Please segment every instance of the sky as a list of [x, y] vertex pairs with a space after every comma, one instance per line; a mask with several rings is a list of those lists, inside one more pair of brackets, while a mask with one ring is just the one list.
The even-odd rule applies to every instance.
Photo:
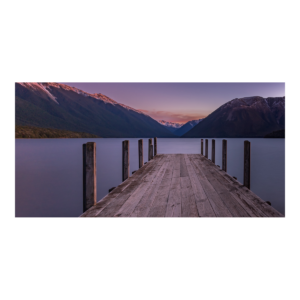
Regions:
[[223, 104], [235, 98], [239, 98], [252, 96], [271, 97], [280, 97], [285, 96], [285, 83], [95, 83], [85, 83], [61, 82], [63, 83], [90, 93], [101, 93], [109, 97], [118, 102], [142, 111], [157, 120], [162, 120], [172, 122], [185, 123], [189, 121], [204, 118]]

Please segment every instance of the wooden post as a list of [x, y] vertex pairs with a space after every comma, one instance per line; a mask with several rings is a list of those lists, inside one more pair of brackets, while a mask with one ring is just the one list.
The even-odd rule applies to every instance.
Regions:
[[248, 141], [244, 141], [244, 183], [243, 183], [249, 190], [250, 188], [250, 171], [251, 153], [251, 143]]
[[227, 140], [222, 140], [222, 171], [223, 169], [226, 173], [227, 171]]
[[130, 171], [129, 158], [129, 140], [126, 140], [122, 142], [122, 181], [124, 181], [128, 178], [129, 178]]
[[203, 155], [203, 139], [201, 139], [201, 155]]
[[205, 157], [208, 158], [208, 139], [206, 139], [205, 142]]
[[215, 141], [216, 140], [212, 139], [212, 147], [211, 152], [212, 150], [211, 155], [211, 159], [214, 164], [215, 162]]
[[96, 142], [88, 142], [87, 144], [83, 144], [83, 213], [97, 203], [97, 180], [96, 157]]
[[143, 156], [143, 139], [140, 139], [138, 142], [138, 147], [139, 163], [139, 168], [140, 168], [144, 165]]
[[154, 137], [154, 156], [158, 155], [157, 154], [157, 137]]
[[152, 154], [151, 156], [151, 149], [152, 141], [151, 137], [148, 141], [148, 161], [152, 160], [151, 159]]
[[150, 149], [151, 161], [153, 158], [153, 147], [155, 146], [151, 145], [150, 144]]

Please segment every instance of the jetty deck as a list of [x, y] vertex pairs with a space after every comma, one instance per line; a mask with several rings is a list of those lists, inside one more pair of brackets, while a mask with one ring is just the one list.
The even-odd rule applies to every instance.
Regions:
[[158, 154], [151, 160], [123, 182], [100, 201], [82, 214], [81, 217], [282, 217], [284, 216], [256, 195], [250, 190], [226, 173], [204, 156], [200, 154]]

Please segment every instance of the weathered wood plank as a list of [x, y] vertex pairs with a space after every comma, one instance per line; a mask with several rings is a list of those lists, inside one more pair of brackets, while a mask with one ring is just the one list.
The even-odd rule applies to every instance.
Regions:
[[145, 193], [146, 193], [158, 172], [162, 165], [156, 164], [152, 164], [153, 168], [147, 172], [151, 174], [147, 180], [140, 180], [140, 183], [138, 187], [129, 197], [122, 206], [115, 214], [115, 216], [120, 217], [126, 217], [130, 216], [133, 212], [135, 208], [141, 200]]
[[180, 183], [181, 203], [181, 216], [184, 217], [199, 217], [198, 212], [194, 195], [191, 182], [189, 177], [180, 177]]
[[231, 193], [232, 193], [238, 198], [245, 202], [244, 203], [246, 206], [248, 203], [248, 207], [251, 208], [254, 213], [258, 213], [260, 215], [258, 216], [278, 217], [282, 217], [283, 215], [273, 208], [271, 207], [250, 190], [245, 187], [222, 170], [217, 170], [217, 168], [214, 169], [216, 170], [222, 174], [223, 178], [224, 178], [228, 181]]
[[[132, 176], [136, 180], [131, 180], [130, 184], [127, 186], [125, 190], [121, 193], [100, 212], [97, 216], [98, 217], [111, 217], [115, 215], [119, 209], [123, 206], [125, 202], [135, 190], [139, 187], [140, 183], [139, 177], [140, 178], [141, 178], [149, 171], [154, 167], [155, 167], [155, 161], [153, 160], [140, 169]], [[139, 173], [137, 172], [142, 171]]]
[[[216, 217], [216, 216], [213, 210], [204, 190], [195, 172], [193, 165], [191, 163], [187, 165], [189, 176], [194, 194], [199, 216], [202, 217]], [[189, 154], [187, 158], [190, 162]]]
[[191, 161], [194, 167], [196, 173], [208, 198], [213, 209], [217, 217], [232, 217], [231, 213], [211, 184], [204, 175], [202, 171], [198, 161], [193, 157], [191, 157]]
[[188, 173], [185, 159], [183, 155], [180, 155], [180, 177], [187, 177], [189, 176]]
[[[150, 208], [149, 212], [147, 216], [150, 217], [164, 217], [166, 214], [168, 199], [171, 187], [171, 184], [167, 185], [163, 185], [162, 187], [161, 183], [157, 191], [154, 199]], [[174, 156], [170, 156], [170, 159], [168, 163], [168, 166], [164, 175], [163, 178], [164, 179], [172, 177], [172, 173], [174, 166]]]
[[[209, 171], [211, 163], [212, 164], [209, 160], [202, 158], [199, 157], [199, 162], [202, 167], [203, 174], [204, 174], [214, 188], [229, 210], [234, 217], [248, 217], [250, 216], [246, 211], [228, 190], [225, 185], [224, 185], [219, 181], [214, 178], [216, 177], [211, 177], [211, 173]], [[207, 161], [209, 162], [209, 164], [204, 162]]]
[[158, 173], [150, 186], [143, 196], [142, 198], [135, 208], [132, 214], [130, 215], [133, 217], [146, 217], [148, 214], [152, 205], [161, 182], [164, 176], [170, 162], [167, 157], [168, 156], [164, 156], [164, 161], [161, 168], [160, 168]]
[[211, 163], [207, 160], [204, 162], [207, 164], [205, 167], [212, 175], [216, 180], [220, 181], [227, 190], [239, 203], [247, 212], [249, 216], [256, 217], [265, 217], [266, 215], [258, 209], [241, 194], [224, 176], [224, 171], [222, 171], [216, 166]]
[[[173, 177], [172, 180], [170, 190], [169, 197], [167, 205], [166, 214], [165, 216], [168, 217], [181, 217], [181, 202], [180, 183], [180, 177]], [[173, 174], [174, 172], [176, 170], [173, 170]]]

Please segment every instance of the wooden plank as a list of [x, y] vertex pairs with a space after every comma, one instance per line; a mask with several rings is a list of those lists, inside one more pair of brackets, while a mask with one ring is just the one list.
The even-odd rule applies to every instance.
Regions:
[[140, 201], [135, 208], [132, 214], [130, 215], [133, 217], [145, 217], [147, 216], [149, 212], [158, 190], [161, 182], [164, 176], [170, 162], [167, 155], [165, 155], [163, 164], [155, 178], [149, 188], [145, 193]]
[[[181, 217], [181, 202], [180, 183], [180, 177], [173, 177], [172, 179], [169, 196], [167, 206], [166, 213], [165, 217]], [[173, 172], [174, 174], [174, 169]]]
[[222, 183], [223, 185], [227, 190], [239, 203], [246, 211], [251, 217], [266, 217], [266, 215], [255, 207], [251, 202], [247, 201], [240, 192], [238, 192], [236, 188], [232, 186], [231, 182], [228, 182], [221, 172], [225, 173], [224, 172], [219, 170], [216, 166], [209, 166], [211, 167], [206, 167], [209, 172], [213, 175], [215, 179]]
[[196, 173], [208, 198], [213, 209], [217, 217], [232, 217], [231, 213], [211, 184], [204, 175], [202, 171], [201, 172], [201, 167], [199, 166], [199, 162], [197, 162], [193, 156], [190, 159], [194, 167]]
[[194, 195], [191, 182], [189, 177], [180, 177], [180, 183], [181, 203], [181, 216], [184, 217], [199, 217], [195, 199], [195, 195]]
[[[169, 194], [171, 188], [171, 184], [167, 185], [165, 185], [161, 186], [161, 184], [157, 190], [155, 197], [150, 208], [149, 212], [147, 216], [150, 217], [164, 217], [166, 214], [167, 205]], [[170, 174], [172, 179], [172, 173], [174, 166], [174, 156], [169, 156], [170, 159], [168, 163], [168, 166], [164, 175], [163, 179], [170, 178]]]
[[222, 171], [223, 169], [226, 173], [227, 171], [227, 140], [222, 140]]
[[85, 211], [97, 204], [97, 177], [96, 154], [96, 143], [94, 142], [88, 142], [85, 147], [84, 145], [83, 148], [83, 159], [86, 161], [82, 163], [84, 168], [83, 173], [84, 173], [83, 178], [84, 182], [83, 187], [84, 193], [85, 193], [83, 201], [83, 211]]
[[[193, 191], [193, 192], [195, 196], [196, 205], [198, 210], [198, 215], [201, 217], [216, 217], [216, 216], [213, 210], [204, 190], [196, 174], [192, 164], [190, 163], [191, 164], [187, 164], [187, 167]], [[187, 155], [187, 159], [190, 161], [189, 155]]]
[[[251, 215], [248, 210], [251, 210], [253, 214], [257, 216], [264, 217], [268, 216], [271, 217], [280, 217], [284, 215], [282, 215], [274, 209], [270, 210], [270, 206], [267, 204], [256, 195], [246, 188], [236, 180], [223, 171], [214, 166], [210, 169], [215, 171], [221, 173], [222, 178], [226, 180], [229, 184], [229, 188], [231, 193], [233, 194], [235, 198], [241, 200], [239, 204], [244, 203], [244, 208], [249, 207], [247, 212]], [[209, 160], [207, 163], [210, 164]], [[249, 195], [252, 194], [252, 197]]]
[[[200, 158], [199, 161], [202, 166], [202, 169], [203, 173], [214, 188], [229, 210], [233, 216], [234, 217], [248, 217], [250, 216], [244, 208], [240, 204], [237, 200], [220, 181], [216, 180], [214, 176], [212, 178], [210, 173], [209, 170], [212, 164], [209, 160]], [[205, 163], [207, 161], [210, 163]]]
[[211, 155], [211, 160], [214, 164], [215, 162], [215, 141], [216, 140], [212, 139], [212, 147], [211, 152], [212, 150]]
[[147, 180], [143, 180], [143, 177], [140, 181], [140, 183], [136, 190], [135, 190], [125, 202], [122, 206], [115, 214], [116, 217], [128, 217], [131, 215], [138, 204], [151, 185], [151, 184], [157, 175], [159, 171], [159, 170], [163, 166], [155, 163], [152, 169], [148, 171], [148, 175], [151, 171], [151, 175], [150, 175]]
[[157, 137], [154, 137], [154, 156], [158, 155], [157, 154]]
[[95, 217], [109, 204], [120, 194], [121, 194], [124, 189], [126, 189], [130, 182], [131, 181], [127, 180], [121, 184], [110, 193], [102, 199], [94, 206], [92, 207], [81, 215], [80, 217]]
[[144, 165], [143, 152], [143, 139], [140, 139], [138, 142], [138, 147], [139, 163], [139, 168], [140, 168]]
[[250, 174], [251, 156], [251, 143], [248, 141], [244, 141], [244, 178], [243, 180], [244, 186], [250, 189]]
[[98, 217], [111, 217], [115, 215], [124, 204], [126, 201], [140, 185], [140, 179], [152, 169], [155, 165], [155, 161], [153, 160], [137, 171], [132, 177], [127, 180], [129, 180], [134, 177], [134, 178], [122, 193], [121, 193], [100, 212], [97, 216]]
[[186, 163], [185, 159], [183, 155], [180, 155], [180, 177], [188, 177], [188, 173], [186, 165]]
[[129, 179], [130, 173], [130, 169], [129, 152], [129, 140], [126, 140], [122, 142], [122, 181], [125, 181], [128, 177]]

